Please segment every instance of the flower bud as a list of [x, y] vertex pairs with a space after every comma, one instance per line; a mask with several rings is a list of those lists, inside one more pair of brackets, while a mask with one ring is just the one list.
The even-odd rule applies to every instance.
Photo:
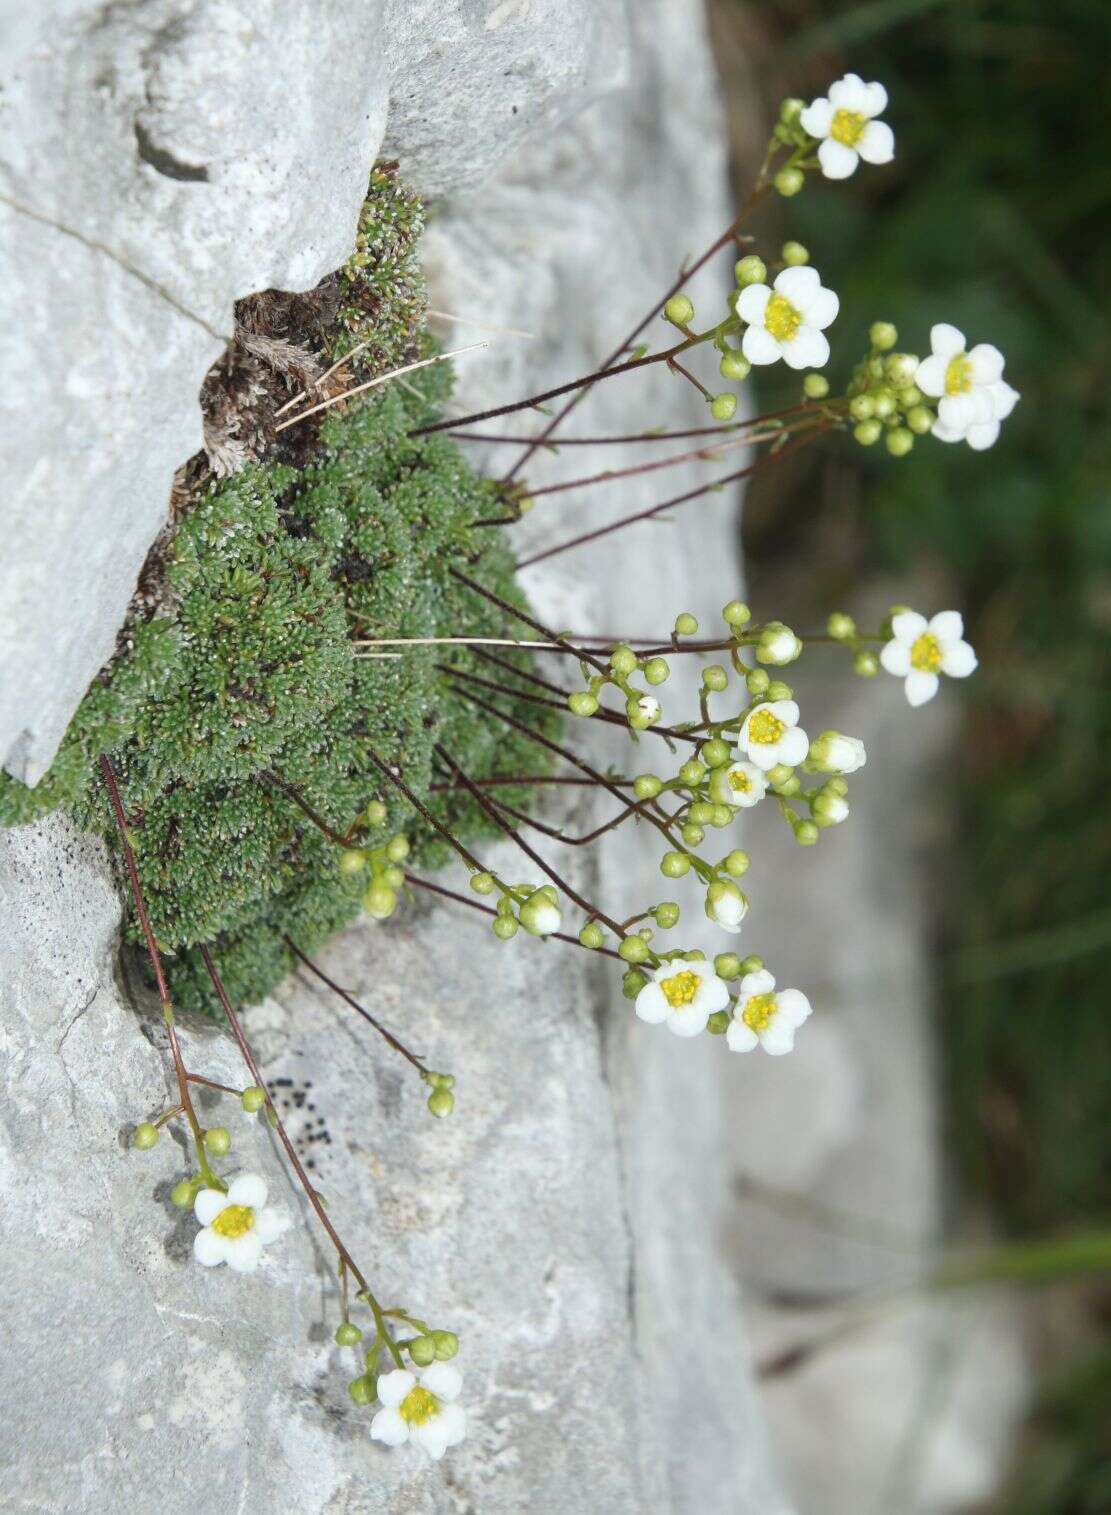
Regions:
[[692, 822], [688, 822], [680, 828], [680, 835], [685, 845], [692, 848], [700, 845], [704, 839], [704, 828], [699, 824]]
[[815, 400], [825, 398], [829, 392], [829, 381], [820, 373], [808, 373], [803, 379], [803, 392], [806, 397]]
[[774, 701], [789, 699], [793, 697], [793, 688], [782, 680], [774, 679], [769, 682], [767, 689], [767, 700]]
[[568, 705], [571, 713], [579, 717], [586, 718], [596, 713], [599, 707], [599, 703], [595, 696], [586, 691], [578, 691], [568, 696]]
[[384, 885], [375, 883], [363, 894], [362, 901], [364, 911], [374, 919], [382, 920], [391, 916], [396, 909], [398, 901], [395, 891]]
[[638, 665], [638, 660], [634, 651], [626, 644], [620, 644], [612, 650], [609, 658], [610, 666], [619, 674], [626, 676], [635, 671]]
[[407, 859], [410, 853], [410, 843], [404, 835], [399, 834], [391, 839], [387, 845], [386, 850], [387, 858], [394, 863], [400, 863]]
[[691, 863], [690, 857], [685, 853], [677, 851], [669, 851], [662, 858], [660, 868], [664, 876], [675, 879], [685, 876], [690, 869]]
[[880, 422], [874, 419], [860, 421], [853, 429], [853, 437], [860, 444], [864, 446], [871, 446], [878, 440], [882, 432], [882, 427]]
[[626, 999], [634, 1000], [648, 982], [647, 976], [638, 968], [629, 968], [624, 974], [622, 980], [622, 994]]
[[405, 882], [405, 875], [403, 870], [398, 866], [391, 864], [381, 870], [377, 880], [385, 886], [396, 891], [402, 888]]
[[926, 435], [932, 430], [935, 420], [934, 414], [924, 405], [915, 405], [908, 410], [905, 416], [906, 426], [916, 435]]
[[260, 1086], [251, 1086], [243, 1090], [241, 1097], [241, 1105], [244, 1111], [249, 1114], [257, 1113], [266, 1103], [266, 1093]]
[[722, 392], [713, 398], [710, 406], [711, 414], [716, 421], [725, 422], [731, 421], [737, 410], [737, 401], [736, 396], [729, 392]]
[[695, 824], [704, 827], [711, 824], [716, 806], [712, 803], [703, 801], [696, 801], [690, 807], [688, 814], [690, 820]]
[[800, 191], [804, 184], [804, 174], [799, 168], [782, 168], [774, 177], [773, 184], [775, 189], [783, 197], [792, 197]]
[[654, 687], [666, 682], [670, 674], [670, 667], [665, 658], [659, 656], [649, 659], [646, 663], [643, 671], [646, 682]]
[[702, 671], [702, 682], [706, 689], [712, 692], [722, 692], [728, 687], [729, 679], [728, 671], [721, 664], [709, 664]]
[[750, 859], [747, 853], [740, 849], [735, 849], [729, 853], [723, 861], [722, 866], [731, 877], [741, 877], [747, 872], [750, 866]]
[[449, 1331], [438, 1330], [431, 1333], [435, 1348], [435, 1355], [438, 1360], [445, 1361], [450, 1360], [457, 1355], [459, 1347], [459, 1341], [456, 1334]]
[[862, 740], [832, 730], [826, 730], [810, 744], [809, 760], [819, 772], [834, 774], [845, 774], [855, 772], [866, 764], [866, 752]]
[[384, 823], [387, 817], [387, 806], [380, 800], [376, 799], [369, 802], [364, 813], [366, 824], [372, 828], [378, 828]]
[[441, 1119], [450, 1115], [454, 1108], [454, 1096], [448, 1088], [438, 1087], [432, 1090], [427, 1101], [427, 1108], [434, 1117]]
[[862, 649], [854, 657], [853, 666], [854, 672], [859, 676], [867, 678], [875, 677], [879, 670], [879, 663], [877, 655], [872, 650]]
[[652, 695], [644, 694], [626, 701], [626, 716], [629, 723], [634, 729], [644, 729], [652, 725], [659, 719], [661, 712], [660, 702]]
[[708, 888], [705, 903], [705, 912], [708, 918], [725, 931], [732, 934], [739, 933], [742, 922], [748, 910], [748, 901], [740, 889], [734, 884], [716, 879]]
[[742, 969], [739, 957], [734, 953], [722, 953], [715, 956], [714, 961], [714, 970], [717, 976], [726, 980], [731, 980], [741, 976]]
[[697, 759], [689, 759], [681, 765], [678, 775], [684, 784], [690, 787], [699, 785], [705, 779], [707, 770], [704, 764]]
[[695, 616], [687, 612], [682, 612], [677, 616], [674, 627], [675, 635], [692, 636], [696, 634], [699, 628], [699, 624]]
[[657, 797], [663, 789], [662, 781], [655, 774], [643, 774], [636, 777], [633, 784], [634, 795], [639, 800], [648, 800]]
[[760, 971], [764, 968], [764, 959], [754, 954], [745, 957], [740, 964], [741, 971], [741, 975], [744, 976]]
[[908, 455], [914, 446], [914, 433], [905, 427], [900, 426], [888, 431], [885, 440], [885, 445], [890, 455], [894, 457], [902, 457]]
[[712, 738], [703, 744], [700, 750], [700, 758], [708, 767], [713, 768], [721, 767], [729, 761], [731, 754], [730, 745], [720, 738]]
[[751, 371], [751, 362], [739, 351], [729, 349], [722, 355], [719, 367], [720, 376], [731, 382], [741, 382], [746, 379]]
[[617, 950], [622, 960], [634, 965], [638, 965], [648, 961], [650, 954], [650, 950], [647, 944], [639, 934], [634, 933], [622, 939]]
[[751, 619], [752, 612], [746, 603], [738, 599], [733, 599], [722, 608], [722, 617], [728, 625], [734, 628], [740, 628], [747, 624]]
[[767, 773], [768, 782], [777, 789], [794, 775], [794, 769], [788, 765], [780, 763], [773, 766]]
[[349, 1322], [342, 1322], [336, 1329], [334, 1339], [339, 1346], [355, 1346], [362, 1338], [362, 1332], [360, 1328]]
[[818, 842], [820, 835], [819, 827], [812, 821], [804, 821], [798, 823], [794, 829], [795, 841], [802, 846], [813, 846]]
[[351, 876], [360, 872], [365, 868], [367, 859], [365, 853], [357, 849], [348, 849], [341, 853], [339, 861], [339, 870], [342, 876]]
[[856, 627], [853, 617], [841, 612], [832, 612], [827, 621], [827, 633], [836, 640], [841, 641], [850, 639], [855, 635]]
[[205, 1148], [213, 1157], [225, 1157], [230, 1150], [232, 1143], [231, 1135], [227, 1128], [218, 1127], [206, 1129], [203, 1139]]
[[157, 1142], [160, 1134], [158, 1128], [150, 1122], [143, 1122], [136, 1126], [132, 1136], [132, 1145], [138, 1150], [142, 1151], [151, 1149]]
[[758, 667], [750, 670], [746, 676], [746, 686], [749, 693], [754, 696], [759, 696], [765, 694], [771, 681], [766, 669]]
[[681, 327], [689, 324], [695, 316], [695, 310], [692, 302], [686, 295], [676, 294], [667, 301], [663, 313], [666, 319], [673, 324]]
[[786, 665], [798, 658], [803, 649], [803, 644], [791, 629], [782, 622], [769, 622], [760, 633], [756, 648], [756, 658], [760, 663], [778, 666]]
[[749, 254], [738, 260], [735, 264], [735, 276], [738, 287], [744, 288], [749, 285], [767, 283], [767, 269], [763, 260], [755, 254]]
[[730, 1012], [722, 1010], [711, 1013], [707, 1022], [707, 1031], [712, 1035], [721, 1035], [727, 1032], [731, 1018]]
[[375, 1388], [370, 1379], [364, 1375], [352, 1381], [348, 1386], [348, 1393], [355, 1404], [362, 1406], [372, 1403], [376, 1397]]
[[499, 914], [492, 923], [492, 928], [496, 936], [503, 941], [508, 940], [515, 936], [519, 928], [519, 923], [515, 917], [509, 914]]
[[480, 872], [472, 875], [469, 881], [469, 885], [473, 892], [482, 896], [486, 896], [493, 892], [496, 887], [496, 881], [493, 875], [488, 872]]
[[873, 397], [865, 392], [854, 396], [849, 403], [849, 414], [855, 421], [864, 421], [872, 418], [874, 411]]
[[423, 1335], [415, 1338], [408, 1345], [409, 1354], [413, 1363], [419, 1367], [429, 1367], [436, 1357], [436, 1347], [434, 1337], [430, 1335]]
[[671, 929], [677, 924], [680, 917], [680, 908], [677, 902], [670, 901], [663, 901], [654, 908], [653, 915], [657, 925], [662, 929]]
[[192, 1207], [202, 1182], [198, 1178], [183, 1179], [173, 1186], [170, 1195], [171, 1202], [177, 1207], [183, 1209], [188, 1209]]
[[521, 907], [519, 913], [520, 924], [531, 934], [538, 937], [548, 936], [559, 930], [562, 918], [557, 904], [553, 903], [547, 894], [541, 890], [536, 890]]
[[596, 950], [604, 945], [604, 930], [596, 921], [590, 921], [583, 925], [579, 933], [579, 941], [582, 946], [591, 950]]
[[802, 112], [805, 108], [805, 101], [795, 97], [786, 97], [781, 104], [779, 114], [779, 120], [786, 125], [792, 125], [797, 122]]
[[907, 353], [892, 353], [885, 361], [884, 369], [886, 378], [899, 389], [914, 383], [919, 362], [918, 356]]
[[784, 263], [788, 266], [801, 266], [807, 264], [810, 258], [809, 250], [802, 244], [796, 241], [787, 241], [782, 247], [781, 256]]
[[888, 418], [895, 414], [897, 408], [895, 397], [891, 390], [882, 388], [871, 392], [874, 417], [883, 420]]
[[870, 326], [869, 336], [872, 347], [883, 352], [893, 348], [898, 339], [898, 333], [896, 328], [892, 323], [884, 321], [877, 321]]
[[849, 805], [843, 796], [830, 792], [823, 787], [810, 801], [811, 812], [817, 824], [824, 827], [839, 824], [847, 818], [849, 813]]

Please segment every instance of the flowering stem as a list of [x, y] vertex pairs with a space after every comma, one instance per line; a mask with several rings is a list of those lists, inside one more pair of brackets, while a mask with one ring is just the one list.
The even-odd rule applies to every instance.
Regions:
[[521, 610], [456, 568], [450, 566], [449, 571], [452, 576], [511, 616], [526, 624], [546, 638], [569, 651], [607, 677], [610, 670], [592, 655], [576, 647], [565, 638], [550, 630]]
[[393, 773], [385, 763], [373, 752], [367, 752], [375, 765], [395, 787], [397, 787], [417, 812], [458, 854], [466, 864], [476, 872], [483, 872], [487, 871], [474, 855], [428, 810], [401, 777]]
[[301, 963], [305, 967], [372, 1026], [386, 1042], [398, 1052], [414, 1067], [424, 1075], [430, 1071], [420, 1057], [413, 1053], [392, 1033], [344, 989], [335, 982], [300, 950], [289, 936], [285, 935], [283, 939], [288, 947]]
[[[410, 873], [406, 873], [407, 882], [420, 888], [478, 911], [492, 918], [496, 918], [498, 913], [494, 908], [490, 907], [471, 897]], [[557, 940], [584, 950], [590, 950], [596, 955], [609, 956], [621, 961], [619, 954], [609, 948], [585, 949], [577, 937], [563, 932], [553, 932], [546, 940]]]

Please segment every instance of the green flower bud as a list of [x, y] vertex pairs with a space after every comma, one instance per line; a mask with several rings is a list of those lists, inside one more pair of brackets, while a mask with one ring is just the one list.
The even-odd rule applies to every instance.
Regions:
[[802, 643], [792, 630], [782, 622], [773, 621], [766, 624], [761, 630], [756, 646], [756, 657], [760, 663], [782, 666], [794, 661], [801, 655], [803, 648]]
[[713, 803], [701, 801], [697, 801], [692, 804], [688, 813], [690, 821], [697, 825], [704, 826], [711, 824], [715, 808]]
[[741, 962], [737, 954], [730, 952], [717, 954], [714, 959], [714, 970], [717, 976], [726, 980], [732, 980], [742, 975]]
[[382, 920], [392, 915], [397, 907], [398, 899], [394, 890], [384, 885], [375, 883], [363, 894], [362, 903], [364, 909], [372, 918]]
[[643, 671], [646, 682], [652, 686], [657, 686], [665, 682], [670, 674], [670, 667], [665, 658], [659, 656], [649, 659], [646, 663]]
[[909, 385], [900, 388], [897, 396], [900, 407], [905, 411], [921, 404], [923, 400], [923, 395], [916, 385]]
[[870, 419], [874, 413], [874, 406], [872, 397], [867, 393], [855, 395], [849, 402], [849, 414], [855, 421], [864, 421]]
[[692, 302], [686, 295], [676, 294], [667, 301], [663, 312], [666, 319], [673, 324], [681, 327], [689, 324], [695, 316], [695, 310]]
[[723, 861], [722, 865], [727, 873], [734, 878], [743, 876], [748, 870], [750, 866], [750, 859], [748, 854], [740, 849], [735, 849], [729, 853]]
[[734, 628], [741, 628], [751, 620], [752, 613], [747, 604], [738, 599], [733, 599], [722, 608], [722, 617], [728, 625]]
[[903, 457], [910, 453], [914, 445], [914, 434], [908, 429], [904, 427], [896, 427], [888, 432], [885, 438], [885, 443], [888, 453], [895, 457]]
[[266, 1093], [260, 1086], [250, 1086], [241, 1093], [241, 1105], [244, 1111], [249, 1114], [257, 1113], [266, 1103]]
[[741, 382], [748, 377], [751, 370], [751, 364], [742, 352], [730, 349], [722, 355], [719, 367], [720, 376], [731, 382]]
[[650, 954], [650, 950], [647, 944], [639, 934], [632, 934], [622, 939], [617, 950], [622, 960], [634, 965], [638, 965], [648, 961]]
[[870, 326], [869, 336], [872, 347], [881, 351], [887, 351], [894, 347], [898, 339], [898, 333], [896, 328], [892, 323], [884, 321], [877, 321]]
[[882, 425], [876, 419], [860, 421], [853, 429], [853, 435], [856, 441], [864, 446], [871, 446], [878, 440], [882, 432]]
[[764, 959], [754, 954], [746, 956], [740, 963], [741, 972], [741, 976], [745, 976], [760, 971], [764, 968]]
[[876, 676], [879, 670], [879, 661], [875, 652], [867, 649], [862, 649], [856, 653], [853, 663], [854, 672], [859, 676], [869, 678]]
[[749, 254], [738, 260], [735, 265], [735, 276], [738, 287], [744, 288], [749, 285], [767, 283], [767, 269], [763, 260], [755, 254]]
[[816, 400], [824, 398], [828, 395], [830, 386], [828, 381], [821, 373], [808, 373], [803, 379], [803, 392], [807, 398]]
[[843, 796], [830, 792], [825, 787], [810, 799], [811, 813], [816, 823], [823, 828], [838, 824], [844, 821], [849, 813], [849, 806]]
[[775, 792], [785, 797], [790, 797], [799, 793], [801, 786], [801, 782], [797, 775], [792, 775], [784, 780], [781, 784], [773, 786]]
[[895, 414], [897, 406], [894, 394], [887, 389], [872, 390], [873, 414], [877, 419], [885, 419]]
[[804, 186], [804, 174], [799, 168], [783, 168], [774, 176], [773, 183], [775, 189], [781, 196], [789, 198], [795, 196]]
[[409, 1355], [413, 1363], [419, 1367], [429, 1367], [436, 1357], [436, 1345], [433, 1335], [423, 1335], [413, 1339], [408, 1346]]
[[680, 918], [680, 908], [677, 902], [665, 901], [656, 906], [653, 914], [658, 926], [663, 929], [672, 929], [678, 922]]
[[231, 1133], [226, 1127], [208, 1128], [204, 1133], [203, 1139], [205, 1148], [213, 1157], [225, 1157], [230, 1150], [232, 1143]]
[[138, 1150], [142, 1151], [151, 1149], [158, 1141], [160, 1133], [158, 1128], [149, 1122], [143, 1122], [136, 1126], [132, 1136], [132, 1145]]
[[770, 676], [764, 668], [759, 667], [750, 670], [746, 676], [746, 686], [750, 694], [757, 697], [762, 695], [766, 692], [771, 681]]
[[435, 1355], [438, 1360], [446, 1361], [455, 1357], [459, 1349], [459, 1341], [456, 1334], [448, 1331], [439, 1330], [432, 1333], [432, 1337], [435, 1347]]
[[640, 970], [635, 968], [629, 968], [624, 974], [622, 980], [622, 992], [625, 999], [634, 1000], [647, 983], [649, 978]]
[[482, 896], [486, 896], [493, 892], [496, 887], [496, 881], [493, 875], [488, 872], [480, 872], [472, 875], [469, 881], [469, 885], [473, 892]]
[[561, 924], [561, 914], [558, 901], [558, 895], [552, 886], [545, 886], [534, 891], [519, 909], [519, 922], [530, 934], [541, 937], [547, 936], [558, 930]]
[[591, 950], [596, 950], [604, 945], [605, 938], [603, 928], [596, 922], [592, 921], [585, 924], [580, 930], [578, 939], [583, 946]]
[[454, 1108], [454, 1096], [448, 1088], [438, 1087], [433, 1089], [427, 1100], [427, 1106], [431, 1114], [435, 1117], [441, 1119], [450, 1115]]
[[638, 659], [632, 648], [625, 644], [619, 644], [611, 653], [609, 660], [611, 666], [615, 672], [626, 676], [635, 671], [638, 665]]
[[847, 640], [853, 637], [856, 631], [855, 623], [852, 617], [842, 612], [833, 612], [827, 620], [827, 631], [830, 636], [839, 641]]
[[665, 877], [676, 879], [685, 876], [691, 867], [691, 860], [687, 854], [679, 851], [669, 851], [662, 858], [660, 868]]
[[701, 825], [688, 820], [680, 829], [681, 838], [687, 847], [693, 848], [699, 846], [704, 839], [704, 829]]
[[925, 405], [915, 405], [908, 410], [905, 417], [906, 424], [914, 435], [927, 435], [932, 429], [935, 422], [935, 415]]
[[599, 703], [595, 696], [586, 691], [578, 691], [568, 696], [568, 705], [571, 713], [579, 717], [587, 718], [596, 713], [599, 707]]
[[719, 664], [709, 664], [702, 671], [702, 682], [706, 689], [712, 692], [722, 692], [728, 687], [729, 675], [725, 667]]
[[492, 928], [496, 936], [503, 941], [508, 940], [515, 936], [519, 928], [519, 923], [513, 915], [503, 914], [497, 916], [492, 923]]
[[730, 1013], [724, 1010], [711, 1013], [707, 1022], [707, 1030], [712, 1035], [723, 1035], [728, 1029], [731, 1018]]
[[682, 612], [677, 616], [674, 627], [675, 634], [681, 636], [692, 636], [696, 634], [699, 628], [699, 624], [695, 616], [687, 612]]
[[698, 785], [705, 779], [707, 770], [704, 764], [697, 759], [689, 759], [681, 765], [678, 775], [685, 785], [694, 787]]
[[713, 814], [711, 818], [711, 824], [716, 828], [721, 829], [731, 824], [734, 818], [733, 806], [723, 803], [714, 803], [713, 808]]
[[778, 788], [789, 780], [794, 774], [794, 768], [782, 763], [773, 766], [767, 773], [768, 781], [774, 788]]
[[807, 264], [810, 258], [809, 250], [802, 244], [796, 241], [788, 241], [782, 246], [781, 254], [783, 262], [789, 266], [801, 266]]
[[636, 777], [633, 784], [634, 795], [639, 800], [653, 799], [659, 795], [663, 787], [661, 780], [655, 774], [643, 774]]
[[729, 392], [722, 392], [713, 398], [710, 406], [711, 414], [716, 421], [727, 422], [731, 420], [737, 411], [737, 397]]
[[348, 1393], [355, 1404], [362, 1406], [372, 1403], [376, 1397], [375, 1387], [371, 1380], [364, 1375], [352, 1381], [348, 1386]]
[[795, 826], [794, 833], [796, 842], [802, 846], [813, 846], [818, 842], [820, 835], [820, 828], [812, 821], [803, 820]]
[[396, 891], [401, 889], [405, 882], [405, 875], [403, 870], [398, 866], [391, 864], [383, 869], [378, 877], [378, 882], [387, 887]]
[[342, 876], [351, 876], [362, 871], [366, 865], [366, 854], [360, 850], [354, 849], [348, 849], [341, 853], [339, 861], [339, 870]]
[[772, 679], [768, 684], [766, 693], [769, 701], [775, 701], [793, 698], [793, 688], [782, 680]]
[[797, 121], [805, 107], [805, 101], [795, 97], [786, 97], [781, 104], [779, 114], [779, 120], [786, 125], [792, 125]]
[[365, 820], [368, 827], [377, 828], [384, 824], [388, 814], [387, 807], [381, 800], [375, 799], [368, 803], [364, 813]]
[[362, 1338], [362, 1332], [360, 1328], [349, 1322], [343, 1322], [336, 1329], [334, 1339], [339, 1346], [355, 1346]]
[[391, 839], [386, 847], [387, 858], [394, 863], [400, 863], [407, 859], [410, 854], [410, 843], [405, 836], [399, 834]]
[[908, 353], [892, 353], [885, 361], [884, 369], [886, 378], [898, 389], [914, 383], [918, 365], [918, 357]]
[[200, 1180], [195, 1178], [181, 1180], [175, 1184], [170, 1193], [171, 1202], [178, 1208], [187, 1209], [192, 1207], [200, 1187]]
[[709, 767], [714, 768], [721, 767], [729, 761], [731, 756], [731, 750], [728, 743], [720, 738], [712, 738], [704, 743], [700, 749], [700, 759]]

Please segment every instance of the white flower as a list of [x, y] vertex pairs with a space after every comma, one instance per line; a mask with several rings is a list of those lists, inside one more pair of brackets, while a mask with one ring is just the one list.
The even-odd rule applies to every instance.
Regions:
[[935, 615], [929, 622], [919, 613], [907, 610], [892, 617], [892, 638], [880, 651], [880, 662], [889, 673], [904, 678], [907, 701], [913, 706], [919, 706], [933, 697], [939, 686], [939, 673], [958, 678], [968, 677], [978, 665], [972, 646], [963, 640], [963, 620], [957, 611], [946, 611]]
[[812, 1012], [808, 998], [798, 990], [788, 988], [775, 993], [775, 978], [766, 970], [762, 969], [742, 977], [727, 1036], [727, 1043], [731, 1051], [744, 1052], [752, 1050], [759, 1044], [771, 1055], [782, 1055], [792, 1050], [796, 1031]]
[[866, 84], [857, 74], [849, 73], [830, 87], [829, 96], [816, 98], [801, 113], [799, 119], [804, 130], [819, 141], [818, 157], [824, 176], [831, 179], [845, 179], [855, 171], [861, 158], [871, 164], [886, 164], [894, 158], [894, 136], [889, 126], [876, 119], [886, 108], [888, 96], [883, 85], [875, 82]]
[[725, 982], [715, 974], [711, 964], [705, 959], [682, 957], [664, 963], [653, 972], [652, 979], [638, 994], [635, 1003], [635, 1015], [650, 1024], [666, 1023], [670, 1031], [677, 1036], [688, 1037], [696, 1035], [704, 1030], [711, 1014], [724, 1008], [728, 1004], [729, 992]]
[[938, 400], [938, 418], [930, 434], [944, 442], [966, 441], [975, 451], [991, 447], [998, 437], [1001, 421], [1009, 416], [1020, 395], [1003, 380], [1004, 357], [996, 347], [982, 343], [965, 352], [965, 336], [951, 324], [939, 323], [931, 328], [931, 355], [919, 363], [914, 382], [923, 393]]
[[562, 918], [560, 909], [543, 887], [534, 892], [521, 907], [519, 914], [521, 925], [532, 935], [542, 937], [550, 935], [559, 930]]
[[267, 1205], [267, 1183], [258, 1175], [243, 1172], [232, 1180], [226, 1194], [214, 1188], [201, 1188], [194, 1202], [194, 1213], [203, 1228], [194, 1239], [194, 1258], [204, 1266], [211, 1267], [226, 1262], [232, 1270], [240, 1272], [254, 1271], [261, 1259], [263, 1247], [286, 1231], [291, 1223], [290, 1218], [282, 1208]]
[[650, 724], [658, 720], [661, 713], [661, 706], [659, 700], [654, 696], [646, 694], [640, 696], [636, 701], [637, 711]]
[[378, 1397], [383, 1407], [374, 1415], [370, 1430], [371, 1437], [394, 1447], [411, 1441], [433, 1459], [441, 1459], [446, 1449], [462, 1441], [466, 1431], [465, 1411], [456, 1402], [462, 1387], [462, 1375], [448, 1362], [435, 1362], [415, 1374], [401, 1368], [382, 1375], [377, 1380]]
[[738, 741], [739, 749], [760, 769], [766, 771], [780, 764], [795, 766], [804, 760], [809, 750], [809, 741], [805, 732], [798, 726], [799, 708], [794, 700], [780, 700], [759, 704], [748, 713], [740, 729]]
[[705, 902], [705, 912], [708, 918], [729, 934], [738, 934], [749, 907], [747, 898], [736, 885], [720, 880], [710, 885]]
[[867, 761], [864, 743], [859, 739], [829, 729], [811, 744], [809, 755], [810, 761], [822, 772], [839, 775], [852, 773], [863, 767]]
[[821, 286], [818, 273], [812, 266], [787, 267], [776, 277], [773, 288], [763, 283], [748, 285], [739, 292], [734, 309], [747, 324], [742, 343], [743, 355], [754, 365], [770, 364], [781, 358], [793, 369], [820, 368], [828, 361], [830, 349], [824, 331], [837, 317], [839, 302], [836, 293]]
[[720, 769], [713, 770], [710, 782], [711, 796], [715, 802], [728, 804], [736, 808], [751, 808], [766, 794], [768, 783], [765, 773], [752, 762], [740, 760]]

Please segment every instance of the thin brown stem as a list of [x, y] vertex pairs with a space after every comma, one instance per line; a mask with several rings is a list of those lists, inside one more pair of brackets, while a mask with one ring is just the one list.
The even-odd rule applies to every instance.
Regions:
[[285, 944], [301, 963], [306, 968], [373, 1027], [384, 1040], [422, 1074], [426, 1074], [430, 1071], [421, 1058], [412, 1052], [371, 1013], [325, 973], [322, 969], [304, 954], [288, 935], [284, 935]]
[[261, 779], [278, 789], [290, 799], [322, 833], [339, 846], [346, 848], [350, 846], [350, 832], [345, 836], [336, 831], [304, 800], [293, 786], [288, 784], [272, 771], [267, 771], [260, 774]]
[[550, 630], [525, 612], [499, 596], [455, 567], [450, 567], [449, 571], [457, 580], [507, 613], [538, 632], [545, 638], [568, 650], [604, 675], [608, 675], [609, 669], [593, 656], [576, 647], [565, 638]]
[[688, 451], [646, 463], [635, 464], [623, 469], [608, 470], [589, 476], [530, 490], [530, 498], [535, 499], [548, 495], [662, 470], [694, 461], [710, 461], [725, 453], [772, 439], [783, 433], [780, 428], [773, 431], [752, 434], [748, 433], [727, 442]]
[[713, 399], [711, 391], [684, 366], [673, 358], [668, 364], [669, 369], [680, 374], [708, 401]]
[[[497, 911], [475, 899], [436, 883], [422, 878], [411, 873], [406, 873], [407, 882], [425, 890], [468, 907], [493, 918], [497, 917]], [[575, 936], [561, 932], [555, 932], [546, 940], [557, 940], [582, 949], [583, 945]], [[618, 953], [612, 949], [604, 948], [582, 950], [591, 950], [596, 955], [608, 956], [622, 962]]]
[[371, 760], [384, 776], [400, 791], [426, 823], [430, 826], [454, 849], [467, 865], [477, 872], [487, 871], [479, 861], [428, 809], [399, 775], [393, 773], [387, 765], [373, 752], [367, 752]]

